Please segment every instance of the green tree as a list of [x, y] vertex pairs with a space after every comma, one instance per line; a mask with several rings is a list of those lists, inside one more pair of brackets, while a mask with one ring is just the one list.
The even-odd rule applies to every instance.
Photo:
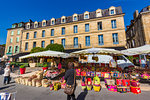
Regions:
[[45, 51], [45, 49], [41, 47], [36, 47], [30, 50], [32, 51], [29, 53], [33, 53]]
[[44, 49], [47, 50], [58, 51], [63, 52], [64, 50], [64, 49], [63, 45], [59, 44], [55, 43], [57, 44], [52, 44], [46, 45], [48, 46]]

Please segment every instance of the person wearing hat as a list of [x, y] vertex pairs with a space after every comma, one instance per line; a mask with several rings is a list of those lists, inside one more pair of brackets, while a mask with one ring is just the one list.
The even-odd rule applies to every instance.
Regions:
[[11, 70], [10, 69], [10, 65], [6, 65], [6, 68], [4, 70], [4, 85], [6, 85], [6, 81], [8, 85], [10, 81], [10, 74]]

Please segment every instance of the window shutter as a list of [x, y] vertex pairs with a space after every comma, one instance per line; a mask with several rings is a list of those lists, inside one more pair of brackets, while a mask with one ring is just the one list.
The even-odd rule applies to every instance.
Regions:
[[16, 46], [14, 46], [14, 54], [16, 50]]

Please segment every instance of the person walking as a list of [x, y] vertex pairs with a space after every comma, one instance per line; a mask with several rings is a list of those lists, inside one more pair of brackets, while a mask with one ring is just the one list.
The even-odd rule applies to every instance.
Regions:
[[75, 70], [72, 68], [74, 68], [74, 64], [71, 62], [69, 62], [68, 65], [68, 70], [66, 71], [64, 79], [65, 79], [67, 85], [75, 86], [74, 87], [74, 91], [71, 95], [68, 95], [67, 93], [67, 100], [71, 100], [72, 97], [72, 100], [76, 100], [75, 95], [74, 93], [76, 88], [76, 83], [75, 74]]
[[11, 73], [10, 66], [8, 65], [6, 65], [6, 68], [4, 70], [4, 85], [6, 85], [6, 81], [8, 85], [10, 81], [10, 71]]

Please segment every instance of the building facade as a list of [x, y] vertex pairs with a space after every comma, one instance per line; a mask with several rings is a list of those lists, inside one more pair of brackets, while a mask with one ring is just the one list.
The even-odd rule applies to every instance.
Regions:
[[150, 44], [150, 6], [146, 6], [148, 7], [143, 8], [139, 14], [138, 10], [135, 11], [133, 15], [134, 17], [133, 21], [132, 19], [131, 22], [130, 26], [127, 26], [126, 34], [127, 42], [127, 46], [128, 48], [132, 48], [142, 46], [148, 44]]
[[41, 47], [45, 48], [48, 44], [56, 43], [61, 44], [64, 46], [65, 50], [74, 50], [90, 48], [95, 47], [101, 47], [112, 48], [121, 49], [125, 48], [126, 44], [126, 39], [124, 21], [124, 15], [125, 15], [122, 11], [121, 7], [115, 7], [113, 6], [107, 9], [97, 9], [96, 11], [90, 12], [87, 11], [82, 14], [74, 14], [71, 16], [65, 17], [67, 16], [62, 16], [61, 18], [57, 18], [57, 19], [53, 18], [49, 20], [44, 20], [40, 22], [29, 20], [29, 22], [23, 22], [15, 24], [12, 25], [12, 28], [8, 29], [6, 47], [5, 53], [8, 54], [6, 55], [13, 54], [25, 52], [30, 52], [32, 48], [37, 47]]

